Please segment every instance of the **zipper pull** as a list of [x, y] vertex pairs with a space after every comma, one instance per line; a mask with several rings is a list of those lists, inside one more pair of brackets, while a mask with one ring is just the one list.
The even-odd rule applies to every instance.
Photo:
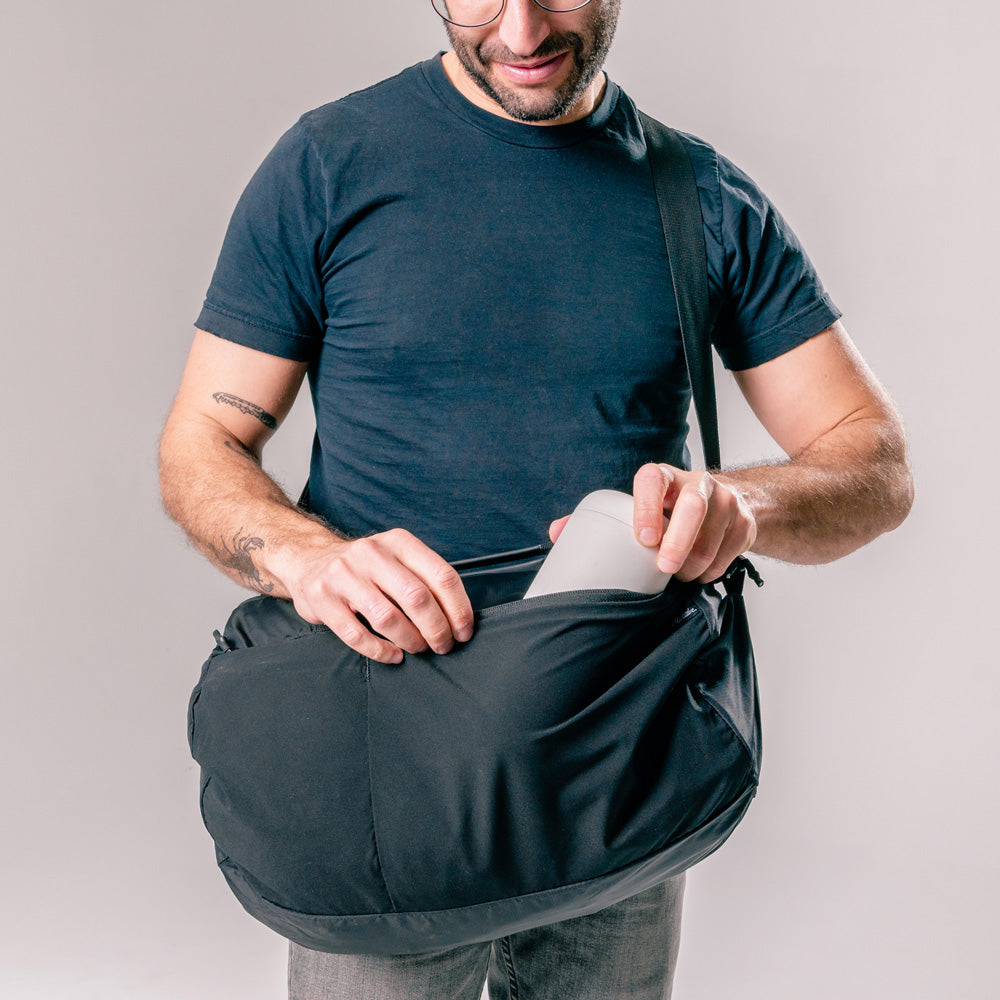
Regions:
[[217, 649], [221, 652], [228, 652], [233, 650], [234, 646], [219, 630], [214, 630], [213, 635], [216, 642]]

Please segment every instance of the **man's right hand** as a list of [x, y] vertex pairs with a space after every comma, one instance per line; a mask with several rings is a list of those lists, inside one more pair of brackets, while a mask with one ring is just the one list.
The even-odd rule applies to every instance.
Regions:
[[347, 645], [367, 658], [386, 663], [400, 663], [404, 652], [417, 653], [430, 649], [437, 653], [448, 653], [456, 642], [468, 641], [473, 631], [473, 612], [459, 574], [439, 555], [406, 530], [396, 529], [353, 540], [332, 537], [327, 544], [303, 560], [298, 558], [295, 572], [280, 573], [298, 614], [313, 624], [325, 624]]

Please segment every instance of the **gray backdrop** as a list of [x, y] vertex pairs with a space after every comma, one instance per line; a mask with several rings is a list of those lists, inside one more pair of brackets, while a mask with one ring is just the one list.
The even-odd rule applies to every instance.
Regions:
[[[3, 131], [1, 289], [4, 311], [4, 536], [0, 994], [21, 998], [277, 998], [283, 989], [283, 942], [244, 915], [219, 876], [197, 809], [197, 774], [185, 742], [186, 699], [217, 628], [241, 594], [190, 550], [159, 510], [154, 451], [229, 214], [243, 184], [281, 132], [304, 110], [371, 83], [444, 47], [443, 33], [427, 1], [329, 2], [5, 0], [0, 16]], [[998, 929], [996, 655], [992, 645], [998, 549], [993, 403], [998, 143], [995, 5], [973, 0], [816, 4], [779, 0], [706, 4], [627, 0], [609, 71], [648, 111], [711, 140], [764, 185], [800, 234], [865, 354], [907, 416], [919, 492], [913, 515], [900, 531], [830, 568], [792, 568], [761, 562], [768, 587], [751, 595], [765, 716], [765, 765], [759, 798], [727, 847], [691, 874], [677, 998], [981, 998], [992, 984], [990, 953]], [[294, 491], [301, 486], [311, 428], [300, 404], [269, 454], [269, 466]], [[734, 462], [775, 453], [724, 382], [723, 449]]]

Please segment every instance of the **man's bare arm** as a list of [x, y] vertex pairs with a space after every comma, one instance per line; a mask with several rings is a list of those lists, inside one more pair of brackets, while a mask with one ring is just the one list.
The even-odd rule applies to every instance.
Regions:
[[[748, 550], [796, 563], [823, 563], [843, 556], [900, 524], [910, 509], [913, 490], [902, 425], [898, 413], [839, 323], [793, 350], [757, 368], [735, 374], [737, 381], [761, 423], [789, 457], [785, 461], [711, 473], [648, 463], [637, 472], [634, 482], [636, 535], [643, 544], [659, 547], [659, 567], [683, 580], [716, 579], [736, 556]], [[662, 528], [662, 513], [669, 515], [666, 532]], [[553, 524], [554, 536], [561, 530], [562, 521]]]
[[471, 636], [472, 612], [458, 574], [439, 556], [407, 532], [398, 529], [359, 539], [347, 540], [323, 522], [300, 511], [260, 466], [263, 447], [290, 409], [305, 372], [306, 365], [258, 352], [199, 331], [196, 335], [179, 392], [161, 439], [161, 485], [165, 506], [201, 550], [232, 579], [252, 589], [292, 600], [305, 620], [325, 623], [346, 643], [364, 655], [386, 662], [398, 662], [404, 654], [429, 648], [442, 653]]
[[735, 469], [719, 474], [719, 480], [740, 489], [754, 512], [758, 534], [752, 551], [795, 563], [823, 563], [842, 557], [898, 526], [906, 517], [913, 502], [913, 482], [908, 460], [904, 430], [900, 415], [838, 322], [834, 328], [801, 346], [801, 356], [783, 355], [767, 366], [736, 374], [737, 382], [757, 416], [789, 457], [787, 461], [760, 468]]

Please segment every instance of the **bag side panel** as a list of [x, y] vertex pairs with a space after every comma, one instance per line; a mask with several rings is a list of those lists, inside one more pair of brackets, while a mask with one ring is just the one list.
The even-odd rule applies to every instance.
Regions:
[[702, 661], [700, 668], [692, 677], [699, 697], [713, 707], [731, 728], [735, 736], [745, 744], [752, 766], [755, 781], [760, 774], [762, 752], [759, 695], [754, 656], [744, 599], [740, 594], [733, 593], [723, 597], [719, 609], [719, 636]]
[[263, 895], [273, 903], [302, 911], [324, 913], [368, 913], [391, 909], [376, 854], [365, 749], [367, 724], [365, 662], [327, 630], [218, 654], [211, 659], [192, 710], [192, 750], [203, 771], [203, 819], [221, 854], [250, 873]]

